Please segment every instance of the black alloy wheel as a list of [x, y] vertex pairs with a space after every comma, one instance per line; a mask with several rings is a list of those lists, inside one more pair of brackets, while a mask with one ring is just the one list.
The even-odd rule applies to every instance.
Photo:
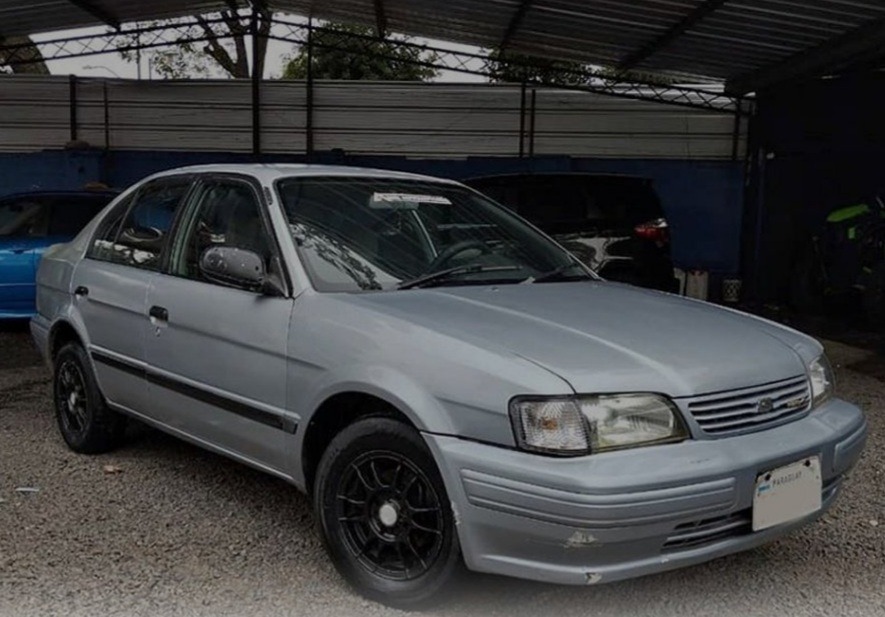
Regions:
[[72, 342], [65, 345], [59, 350], [54, 359], [54, 378], [53, 382], [55, 410], [59, 429], [67, 445], [74, 451], [87, 454], [96, 454], [109, 451], [122, 444], [127, 423], [123, 416], [109, 409], [100, 390], [87, 354], [80, 344]]
[[356, 559], [371, 572], [395, 580], [407, 580], [416, 578], [426, 573], [439, 556], [442, 546], [444, 520], [439, 496], [426, 475], [401, 455], [387, 451], [370, 451], [360, 456], [348, 466], [342, 478], [338, 494], [336, 511], [345, 542]]
[[410, 609], [428, 606], [453, 582], [460, 567], [460, 551], [452, 508], [439, 470], [421, 435], [412, 427], [393, 418], [373, 416], [358, 420], [341, 431], [332, 441], [322, 455], [314, 483], [314, 504], [323, 541], [337, 569], [350, 584], [370, 599], [395, 607]]
[[56, 406], [63, 432], [78, 440], [82, 439], [89, 426], [88, 397], [85, 378], [78, 364], [73, 359], [66, 359], [59, 365], [56, 387]]

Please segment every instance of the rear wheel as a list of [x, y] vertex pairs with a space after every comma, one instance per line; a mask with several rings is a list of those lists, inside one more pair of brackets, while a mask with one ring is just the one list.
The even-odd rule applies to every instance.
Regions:
[[451, 507], [439, 472], [421, 436], [411, 427], [391, 418], [373, 417], [355, 422], [334, 438], [322, 457], [315, 482], [314, 503], [323, 540], [338, 570], [351, 585], [370, 599], [399, 608], [414, 608], [427, 605], [452, 581], [460, 562], [460, 551]]
[[123, 441], [126, 424], [124, 417], [108, 408], [99, 389], [85, 350], [79, 343], [68, 343], [62, 347], [55, 357], [54, 366], [54, 398], [57, 421], [62, 436], [69, 447], [76, 452], [91, 454], [103, 453], [118, 447]]

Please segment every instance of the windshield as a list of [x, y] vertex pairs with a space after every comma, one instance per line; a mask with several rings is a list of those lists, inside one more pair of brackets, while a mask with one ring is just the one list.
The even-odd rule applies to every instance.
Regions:
[[457, 185], [428, 181], [362, 177], [312, 177], [282, 179], [277, 187], [295, 241], [315, 288], [320, 291], [350, 291], [383, 290], [434, 285], [501, 284], [528, 282], [553, 275], [557, 280], [593, 277], [567, 253], [513, 214], [471, 190]]

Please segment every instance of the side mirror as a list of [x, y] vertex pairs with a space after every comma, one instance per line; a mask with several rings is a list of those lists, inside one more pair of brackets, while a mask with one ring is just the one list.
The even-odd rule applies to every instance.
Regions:
[[209, 280], [223, 285], [255, 291], [262, 291], [267, 277], [263, 259], [256, 253], [248, 250], [225, 246], [215, 246], [207, 249], [202, 253], [199, 264], [201, 273]]

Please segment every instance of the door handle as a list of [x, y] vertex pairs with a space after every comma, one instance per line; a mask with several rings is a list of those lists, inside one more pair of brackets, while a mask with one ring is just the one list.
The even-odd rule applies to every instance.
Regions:
[[78, 286], [74, 291], [74, 295], [77, 297], [83, 297], [88, 296], [89, 292], [88, 288], [84, 286]]
[[168, 322], [168, 311], [166, 308], [158, 306], [152, 306], [149, 310], [149, 316], [160, 321], [164, 322]]

